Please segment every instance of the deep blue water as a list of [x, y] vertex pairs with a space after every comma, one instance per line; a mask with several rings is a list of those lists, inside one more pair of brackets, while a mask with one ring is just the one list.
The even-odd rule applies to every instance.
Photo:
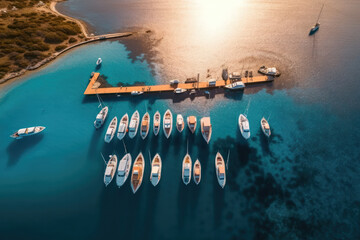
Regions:
[[[280, 57], [254, 49], [243, 49], [244, 58], [225, 62], [231, 66], [240, 68], [248, 61], [250, 67], [257, 64], [261, 56], [280, 65], [284, 73], [274, 84], [249, 87], [242, 93], [214, 91], [210, 100], [201, 94], [194, 99], [175, 97], [171, 94], [157, 94], [135, 97], [102, 96], [110, 110], [107, 125], [113, 116], [121, 117], [126, 112], [131, 115], [137, 108], [142, 116], [148, 110], [152, 116], [158, 109], [162, 115], [168, 107], [176, 114], [212, 117], [213, 133], [210, 145], [206, 145], [198, 129], [194, 136], [186, 129], [181, 135], [174, 129], [168, 141], [162, 133], [156, 138], [151, 131], [144, 141], [138, 136], [132, 140], [125, 138], [125, 144], [134, 159], [141, 150], [146, 158], [144, 181], [139, 191], [134, 196], [128, 182], [119, 190], [113, 181], [106, 189], [103, 183], [104, 165], [99, 152], [106, 156], [114, 152], [121, 158], [124, 153], [123, 144], [115, 138], [110, 144], [103, 143], [105, 128], [95, 131], [93, 121], [99, 110], [96, 96], [83, 96], [90, 73], [95, 70], [95, 60], [101, 56], [104, 62], [99, 72], [107, 77], [109, 83], [115, 85], [119, 82], [133, 83], [139, 81], [154, 84], [166, 81], [165, 77], [174, 71], [185, 77], [194, 67], [188, 67], [182, 72], [176, 67], [186, 65], [187, 60], [171, 58], [170, 67], [161, 45], [154, 48], [160, 52], [154, 57], [139, 44], [133, 46], [129, 40], [102, 42], [75, 49], [42, 69], [0, 91], [0, 217], [1, 239], [102, 239], [107, 238], [150, 239], [360, 239], [360, 203], [359, 146], [360, 128], [357, 122], [360, 118], [357, 76], [359, 72], [357, 65], [359, 48], [350, 49], [358, 45], [356, 35], [337, 36], [336, 41], [325, 40], [328, 35], [326, 26], [318, 32], [317, 40], [326, 46], [316, 49], [317, 57], [299, 58], [312, 52], [303, 51], [303, 47], [313, 42], [293, 41], [297, 35], [288, 37], [288, 48]], [[200, 185], [190, 184], [186, 187], [181, 180], [181, 162], [186, 153], [187, 141], [192, 159], [201, 161], [203, 173]], [[230, 156], [226, 187], [222, 190], [217, 183], [214, 170], [215, 152], [220, 151], [225, 158], [230, 149]], [[155, 189], [150, 183], [149, 151], [152, 157], [159, 152], [163, 161], [162, 179]], [[8, 136], [20, 127], [42, 125], [48, 127], [42, 134], [22, 140], [13, 140]], [[237, 116], [245, 111], [249, 116], [252, 138], [247, 142], [241, 138], [237, 125]], [[259, 122], [262, 116], [269, 117], [273, 137], [268, 141], [261, 133]], [[222, 66], [210, 60], [199, 63], [196, 67], [211, 68], [210, 73], [217, 76]], [[89, 22], [96, 20], [99, 16], [88, 15]], [[115, 24], [107, 29], [116, 31], [119, 26]], [[69, 1], [76, 7], [81, 1]], [[341, 11], [339, 17], [348, 21]], [[251, 50], [255, 52], [255, 56], [247, 55]], [[339, 43], [343, 48], [332, 48]], [[340, 67], [347, 70], [338, 72]], [[91, 8], [92, 0], [87, 7]]]

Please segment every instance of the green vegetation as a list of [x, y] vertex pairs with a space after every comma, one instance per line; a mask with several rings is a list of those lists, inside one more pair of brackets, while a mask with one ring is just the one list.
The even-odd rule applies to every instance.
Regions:
[[[48, 57], [56, 51], [60, 51], [72, 44], [78, 42], [83, 38], [80, 27], [75, 23], [68, 20], [63, 17], [55, 15], [45, 8], [47, 6], [38, 6], [39, 0], [0, 0], [0, 8], [7, 8], [7, 13], [0, 13], [0, 79], [8, 73], [18, 71], [36, 63]], [[42, 0], [46, 5], [51, 0]]]

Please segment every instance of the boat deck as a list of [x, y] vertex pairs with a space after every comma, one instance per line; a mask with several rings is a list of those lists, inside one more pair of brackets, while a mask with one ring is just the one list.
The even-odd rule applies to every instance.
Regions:
[[[209, 82], [202, 81], [193, 83], [180, 83], [172, 85], [168, 84], [158, 85], [134, 86], [120, 87], [110, 87], [100, 88], [101, 84], [97, 81], [101, 73], [96, 72], [91, 78], [87, 87], [83, 95], [106, 94], [124, 94], [128, 93], [129, 94], [133, 91], [137, 91], [146, 93], [149, 92], [163, 92], [174, 91], [175, 88], [181, 88], [189, 90], [196, 89], [211, 89], [223, 87], [228, 84], [234, 81], [229, 80], [223, 81], [225, 80], [218, 80], [213, 84], [209, 84]], [[263, 83], [272, 82], [275, 78], [268, 76], [255, 76], [253, 77], [242, 78], [241, 80], [244, 84], [248, 84]]]

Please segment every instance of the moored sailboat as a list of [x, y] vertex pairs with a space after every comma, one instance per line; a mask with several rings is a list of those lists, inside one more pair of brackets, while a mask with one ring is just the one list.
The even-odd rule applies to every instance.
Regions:
[[142, 119], [141, 125], [140, 134], [143, 140], [144, 139], [145, 139], [148, 134], [150, 127], [150, 116], [148, 112], [146, 112]]
[[159, 111], [157, 111], [154, 115], [153, 122], [154, 120], [153, 127], [153, 131], [155, 136], [157, 136], [159, 132], [160, 128], [161, 118]]
[[171, 111], [168, 109], [165, 113], [163, 119], [163, 127], [164, 133], [166, 137], [166, 138], [170, 138], [169, 137], [172, 131], [173, 119], [173, 117]]
[[250, 138], [250, 129], [249, 122], [245, 115], [241, 114], [240, 114], [238, 119], [238, 123], [240, 131], [242, 135], [246, 140]]
[[104, 179], [105, 186], [108, 186], [113, 179], [114, 176], [116, 171], [117, 163], [118, 160], [116, 155], [114, 154], [109, 156], [110, 158], [108, 162], [105, 170]]
[[145, 165], [145, 161], [143, 156], [142, 153], [139, 153], [139, 154], [134, 162], [131, 177], [131, 187], [134, 194], [136, 193], [136, 192], [140, 187], [142, 183]]
[[16, 139], [20, 139], [27, 136], [35, 135], [43, 131], [46, 127], [41, 126], [37, 126], [35, 127], [23, 128], [18, 130], [9, 137], [11, 137]]
[[128, 153], [120, 160], [117, 172], [116, 183], [118, 187], [121, 187], [126, 181], [130, 172], [132, 161], [131, 155]]
[[104, 123], [106, 119], [108, 114], [108, 110], [109, 110], [107, 106], [103, 107], [103, 103], [98, 94], [97, 96], [98, 100], [100, 105], [98, 105], [102, 108], [100, 112], [98, 113], [94, 122], [94, 127], [97, 129], [101, 127]]
[[225, 164], [224, 160], [222, 156], [218, 151], [215, 158], [215, 167], [218, 183], [223, 189], [226, 183], [226, 177]]
[[194, 164], [193, 170], [193, 174], [194, 182], [198, 185], [200, 183], [201, 179], [201, 165], [199, 160], [197, 159]]
[[187, 123], [189, 130], [193, 133], [195, 132], [197, 124], [197, 120], [195, 116], [188, 116], [187, 119]]
[[309, 35], [312, 35], [318, 31], [320, 26], [319, 20], [325, 3], [323, 3], [322, 7], [319, 14], [318, 18], [315, 25], [314, 24], [310, 30]]
[[203, 117], [201, 120], [201, 132], [204, 139], [208, 144], [210, 140], [211, 139], [212, 131], [212, 127], [210, 119], [210, 117]]
[[191, 180], [191, 177], [192, 163], [190, 155], [187, 153], [184, 158], [183, 160], [182, 169], [182, 179], [185, 185], [189, 184]]
[[177, 129], [180, 133], [183, 131], [184, 127], [184, 120], [182, 115], [180, 114], [178, 114], [177, 117], [176, 125]]
[[125, 137], [127, 130], [128, 132], [128, 128], [129, 118], [127, 112], [121, 119], [119, 125], [117, 134], [117, 138], [120, 140], [121, 140]]
[[151, 164], [151, 168], [150, 181], [154, 187], [155, 186], [159, 183], [159, 182], [161, 178], [162, 163], [161, 158], [159, 154], [156, 154], [153, 159]]
[[117, 117], [115, 116], [111, 121], [109, 125], [105, 135], [104, 140], [106, 143], [110, 143], [110, 142], [113, 138], [115, 134], [117, 126]]
[[136, 110], [133, 114], [130, 121], [129, 126], [129, 136], [130, 138], [134, 138], [136, 136], [138, 129], [140, 116], [138, 111]]

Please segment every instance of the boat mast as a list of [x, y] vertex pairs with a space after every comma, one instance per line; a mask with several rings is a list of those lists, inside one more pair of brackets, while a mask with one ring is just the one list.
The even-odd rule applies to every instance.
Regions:
[[321, 9], [318, 17], [317, 22], [318, 23], [323, 9], [325, 4], [325, 2], [324, 2]]
[[151, 158], [151, 154], [149, 149], [149, 155], [150, 167], [152, 165]]
[[98, 99], [99, 103], [98, 109], [99, 107], [103, 108], [101, 99], [99, 95], [97, 93], [96, 95]]
[[126, 146], [123, 139], [122, 140], [123, 145], [124, 147], [126, 155], [127, 153], [127, 151]]
[[226, 164], [226, 168], [228, 171], [228, 165], [230, 153], [230, 149], [229, 148], [228, 153]]
[[105, 164], [106, 166], [107, 164], [107, 163], [102, 153], [100, 151], [100, 153]]

